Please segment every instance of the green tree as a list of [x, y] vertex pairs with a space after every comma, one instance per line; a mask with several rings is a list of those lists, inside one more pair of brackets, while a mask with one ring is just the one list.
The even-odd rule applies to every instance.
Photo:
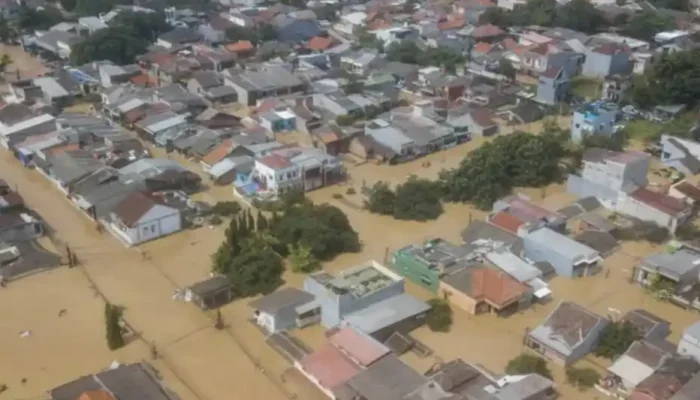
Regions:
[[599, 381], [601, 377], [599, 373], [595, 370], [589, 367], [583, 367], [579, 368], [575, 367], [570, 367], [566, 369], [566, 379], [569, 384], [578, 388], [582, 390], [588, 389], [594, 387]]
[[235, 201], [219, 201], [212, 207], [211, 211], [212, 213], [220, 216], [225, 217], [235, 216], [241, 209], [240, 205]]
[[256, 36], [259, 42], [265, 42], [270, 41], [277, 40], [278, 36], [277, 29], [276, 31], [275, 27], [269, 24], [261, 24], [256, 30]]
[[283, 246], [291, 245], [298, 246], [309, 246], [314, 257], [320, 260], [327, 260], [343, 252], [354, 252], [360, 249], [359, 235], [352, 228], [346, 215], [336, 207], [328, 204], [315, 205], [303, 203], [287, 209], [275, 224], [271, 233]]
[[657, 299], [663, 301], [668, 300], [674, 293], [675, 287], [675, 283], [663, 277], [660, 273], [655, 271], [648, 278], [647, 290]]
[[12, 64], [14, 62], [13, 61], [9, 54], [5, 53], [4, 52], [0, 58], [0, 72], [5, 72], [8, 66]]
[[488, 7], [479, 17], [479, 23], [482, 25], [489, 24], [498, 26], [504, 29], [511, 25], [511, 17], [509, 11], [499, 7]]
[[377, 181], [369, 190], [369, 192], [364, 204], [365, 208], [373, 213], [385, 215], [393, 215], [396, 196], [389, 186], [387, 182]]
[[269, 226], [268, 220], [267, 219], [263, 214], [261, 210], [258, 210], [258, 212], [256, 220], [256, 229], [259, 233], [260, 232], [267, 230]]
[[353, 124], [354, 124], [357, 119], [355, 116], [348, 114], [344, 115], [341, 115], [337, 116], [335, 121], [337, 125], [342, 126], [349, 126]]
[[306, 245], [296, 245], [298, 246], [288, 245], [288, 250], [289, 254], [288, 259], [292, 266], [293, 272], [300, 273], [310, 273], [318, 270], [321, 268], [321, 264], [318, 259], [316, 259], [312, 253], [311, 247]]
[[74, 10], [76, 6], [77, 2], [77, 0], [60, 0], [60, 4], [63, 9], [70, 12]]
[[449, 332], [453, 322], [453, 315], [452, 310], [449, 304], [446, 300], [438, 298], [428, 300], [428, 304], [432, 307], [431, 308], [426, 317], [426, 323], [432, 331], [441, 332]]
[[508, 362], [505, 369], [505, 372], [510, 375], [522, 375], [534, 373], [542, 376], [551, 380], [552, 376], [551, 371], [544, 359], [534, 355], [523, 353]]
[[602, 331], [600, 338], [595, 354], [601, 357], [607, 358], [612, 360], [625, 352], [634, 341], [641, 339], [641, 335], [637, 327], [631, 321], [616, 321], [611, 323]]
[[693, 107], [700, 98], [700, 80], [696, 78], [700, 75], [700, 65], [697, 61], [700, 56], [700, 49], [681, 51], [663, 56], [656, 60], [640, 79], [635, 80], [632, 95], [634, 102], [642, 107], [663, 104], [682, 104]]
[[348, 79], [348, 83], [345, 86], [344, 90], [346, 94], [351, 94], [362, 93], [364, 89], [364, 82], [356, 77], [357, 76], [352, 76]]
[[147, 50], [149, 43], [147, 39], [134, 37], [132, 31], [128, 29], [120, 27], [110, 27], [96, 32], [81, 42], [75, 45], [71, 53], [71, 62], [75, 65], [79, 65], [101, 60], [108, 60], [121, 65], [133, 63], [138, 55], [144, 54]]
[[228, 259], [228, 266], [225, 267], [226, 274], [234, 288], [234, 292], [237, 296], [244, 297], [269, 293], [283, 283], [281, 278], [283, 271], [282, 261], [264, 238], [258, 235], [253, 235], [245, 240], [241, 245], [241, 250], [239, 254]]
[[517, 72], [513, 65], [509, 60], [505, 58], [501, 58], [499, 61], [499, 73], [507, 78], [511, 81], [515, 81]]
[[653, 11], [644, 11], [636, 13], [629, 17], [623, 26], [619, 26], [620, 30], [620, 34], [641, 40], [648, 41], [653, 41], [654, 37], [657, 33], [675, 28], [675, 21], [672, 17]]
[[123, 311], [121, 307], [107, 303], [106, 302], [104, 313], [105, 317], [106, 337], [107, 345], [110, 350], [117, 350], [125, 345], [121, 323], [121, 319]]
[[605, 20], [603, 14], [590, 2], [586, 0], [572, 0], [557, 9], [555, 22], [557, 26], [565, 27], [569, 29], [575, 30], [590, 34], [595, 33], [605, 26]]
[[54, 7], [48, 6], [42, 9], [34, 9], [23, 5], [20, 7], [18, 23], [21, 29], [30, 31], [37, 30], [46, 30], [55, 25], [63, 21], [62, 13]]
[[101, 0], [97, 1], [93, 0], [77, 0], [75, 6], [73, 10], [76, 14], [83, 16], [93, 16], [98, 15], [102, 13], [106, 13], [113, 9], [115, 5], [119, 5], [132, 4], [132, 0]]
[[121, 27], [130, 31], [133, 37], [154, 42], [160, 34], [164, 33], [172, 29], [166, 22], [165, 14], [161, 12], [145, 13], [141, 12], [121, 11], [109, 24], [114, 27]]
[[439, 184], [425, 179], [420, 179], [412, 175], [406, 182], [398, 186], [396, 190], [393, 211], [394, 218], [401, 220], [408, 220], [423, 221], [436, 219], [442, 214], [443, 210], [441, 202], [441, 194]]

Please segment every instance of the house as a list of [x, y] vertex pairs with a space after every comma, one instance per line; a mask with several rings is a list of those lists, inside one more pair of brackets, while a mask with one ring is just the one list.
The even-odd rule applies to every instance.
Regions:
[[243, 58], [248, 57], [254, 55], [256, 50], [255, 45], [251, 42], [246, 40], [236, 41], [236, 42], [225, 45], [224, 48], [227, 51], [234, 54], [239, 58]]
[[616, 209], [618, 203], [627, 193], [647, 185], [647, 173], [651, 157], [646, 153], [635, 151], [616, 152], [599, 148], [591, 148], [584, 151], [582, 160], [583, 164], [581, 175], [570, 174], [567, 183], [567, 191], [583, 198], [594, 197], [604, 206], [611, 209]]
[[[312, 38], [318, 36], [321, 32], [321, 30], [314, 14], [313, 19], [299, 18], [296, 17], [291, 14], [278, 14], [271, 23], [275, 27], [277, 34], [277, 40], [284, 43], [296, 44], [307, 41]], [[310, 9], [305, 11], [313, 13]]]
[[224, 185], [230, 184], [237, 180], [241, 180], [250, 175], [254, 167], [254, 159], [249, 156], [239, 156], [235, 157], [226, 157], [211, 167], [208, 172], [213, 181], [217, 184]]
[[160, 35], [156, 42], [157, 45], [167, 49], [175, 48], [181, 45], [194, 43], [199, 41], [203, 38], [198, 32], [190, 28], [182, 27], [178, 27]]
[[43, 236], [44, 232], [44, 228], [42, 222], [38, 220], [26, 212], [20, 211], [7, 212], [3, 211], [0, 215], [0, 243], [5, 242], [23, 241], [37, 238]]
[[540, 120], [545, 117], [545, 112], [542, 107], [535, 102], [524, 100], [520, 100], [516, 106], [498, 113], [497, 114], [500, 118], [505, 119], [510, 124], [528, 124]]
[[474, 365], [467, 363], [461, 359], [456, 359], [451, 361], [438, 363], [429, 369], [425, 375], [429, 380], [419, 389], [402, 399], [407, 400], [450, 399], [463, 399], [526, 400], [531, 399], [552, 400], [557, 397], [554, 382], [537, 374], [496, 376], [479, 365]]
[[300, 189], [302, 185], [301, 172], [300, 167], [287, 158], [282, 155], [274, 153], [255, 160], [255, 166], [253, 172], [253, 176], [259, 183], [262, 189], [274, 193], [281, 193], [291, 190]]
[[670, 334], [670, 323], [651, 313], [643, 309], [634, 309], [624, 314], [620, 319], [621, 322], [630, 322], [636, 327], [642, 339], [654, 342], [659, 342], [665, 340]]
[[396, 356], [392, 354], [383, 357], [348, 380], [342, 389], [344, 396], [341, 398], [359, 398], [369, 400], [404, 399], [421, 388], [428, 383], [428, 378], [422, 375], [409, 366]]
[[0, 3], [0, 16], [4, 20], [8, 21], [13, 20], [19, 17], [20, 8], [20, 4], [13, 0], [8, 0]]
[[350, 152], [350, 149], [353, 139], [363, 134], [361, 128], [347, 127], [341, 127], [334, 124], [326, 124], [310, 131], [310, 133], [315, 147], [319, 148], [329, 155], [336, 156]]
[[486, 25], [481, 25], [473, 29], [469, 35], [474, 41], [479, 42], [483, 42], [494, 43], [504, 38], [506, 34], [502, 29], [497, 26], [490, 24], [484, 24]]
[[680, 245], [671, 245], [668, 250], [656, 253], [642, 259], [635, 267], [633, 273], [633, 278], [636, 283], [644, 287], [649, 287], [657, 277], [669, 287], [669, 301], [683, 307], [700, 307], [698, 299], [700, 295], [698, 281], [700, 270], [700, 254], [690, 246]]
[[689, 219], [692, 211], [692, 207], [682, 201], [662, 193], [655, 192], [644, 187], [636, 190], [623, 197], [617, 206], [617, 211], [644, 221], [652, 222], [661, 227], [666, 229], [671, 233], [675, 233], [678, 228]]
[[[157, 141], [159, 137], [166, 136], [171, 133], [175, 133], [183, 131], [183, 128], [188, 125], [187, 119], [188, 115], [184, 114], [178, 114], [172, 111], [168, 111], [148, 116], [136, 123], [135, 126], [145, 137], [155, 142]], [[165, 145], [165, 143], [159, 143], [161, 146]]]
[[421, 323], [421, 318], [429, 308], [422, 302], [404, 293], [404, 282], [401, 277], [375, 261], [370, 262], [342, 271], [338, 277], [322, 272], [309, 275], [304, 282], [304, 289], [315, 296], [320, 308], [321, 324], [328, 328], [336, 327], [345, 322], [382, 341], [398, 330], [411, 330]]
[[130, 194], [116, 206], [109, 216], [108, 226], [120, 240], [130, 246], [135, 245], [181, 231], [183, 222], [180, 210], [165, 203], [160, 196], [152, 193], [140, 192], [135, 192]]
[[513, 53], [518, 61], [516, 64], [522, 72], [537, 75], [539, 75], [551, 69], [563, 69], [568, 77], [571, 77], [578, 73], [584, 55], [579, 53], [566, 42], [543, 37], [546, 41], [527, 46], [523, 50], [515, 47]]
[[40, 169], [56, 184], [58, 188], [66, 193], [71, 193], [73, 186], [77, 182], [100, 169], [104, 166], [101, 162], [94, 158], [92, 154], [83, 150], [70, 148], [70, 150], [64, 151], [56, 151], [50, 155], [41, 163], [37, 162]]
[[29, 137], [48, 133], [56, 130], [55, 118], [49, 114], [36, 114], [27, 106], [23, 104], [5, 104], [0, 107], [0, 144], [8, 149], [12, 148], [15, 144], [23, 141]]
[[79, 34], [57, 30], [53, 31], [49, 31], [35, 38], [30, 44], [35, 46], [42, 50], [52, 54], [56, 57], [63, 59], [68, 59], [71, 54], [73, 46], [74, 46], [84, 40]]
[[96, 374], [87, 375], [52, 389], [48, 393], [50, 400], [77, 400], [98, 399], [102, 400], [128, 398], [146, 398], [154, 400], [172, 400], [179, 398], [160, 381], [155, 370], [147, 363], [117, 365]]
[[273, 133], [289, 131], [296, 129], [297, 115], [289, 108], [269, 111], [259, 116], [260, 125], [264, 128]]
[[202, 37], [205, 42], [212, 44], [217, 44], [225, 42], [227, 38], [227, 30], [237, 26], [237, 25], [226, 18], [219, 16], [213, 16], [206, 24], [202, 24], [197, 27], [197, 33]]
[[141, 71], [139, 66], [135, 64], [120, 66], [109, 64], [103, 64], [98, 67], [100, 82], [103, 87], [109, 87], [128, 82], [133, 77], [141, 75]]
[[258, 100], [270, 97], [286, 95], [302, 91], [304, 86], [303, 82], [293, 74], [281, 67], [276, 66], [264, 68], [257, 70], [248, 70], [238, 73], [230, 73], [225, 79], [227, 85], [233, 87], [237, 94], [238, 102], [242, 104], [251, 106], [256, 104]]
[[608, 137], [612, 137], [616, 131], [615, 126], [618, 120], [620, 113], [618, 105], [614, 103], [599, 100], [594, 102], [584, 104], [578, 107], [574, 112], [571, 131], [571, 140], [579, 144], [586, 136], [593, 135], [600, 135]]
[[[688, 358], [676, 357], [667, 359], [662, 366], [638, 385], [634, 389], [628, 398], [630, 400], [671, 400], [673, 396], [682, 390], [686, 384], [690, 382], [700, 371], [700, 365], [694, 358]], [[688, 389], [697, 389], [697, 381], [694, 381], [694, 387]]]
[[662, 148], [660, 158], [662, 163], [666, 166], [677, 170], [687, 175], [694, 175], [700, 172], [700, 144], [692, 140], [676, 137], [665, 134], [660, 138], [660, 144]]
[[382, 63], [380, 55], [375, 51], [364, 49], [341, 55], [340, 60], [340, 65], [342, 69], [353, 74], [361, 76], [367, 76], [370, 72], [379, 67]]
[[693, 358], [700, 363], [700, 322], [696, 322], [685, 329], [678, 344], [677, 353], [682, 356], [688, 356]]
[[103, 20], [98, 17], [92, 16], [82, 17], [78, 19], [78, 23], [82, 29], [87, 31], [89, 35], [93, 34], [99, 30], [107, 28], [108, 26]]
[[42, 77], [33, 79], [33, 84], [41, 89], [43, 97], [47, 104], [58, 107], [70, 106], [74, 100], [74, 93], [71, 93], [64, 87], [53, 77]]
[[440, 284], [440, 291], [453, 304], [472, 315], [476, 315], [484, 313], [492, 313], [502, 316], [508, 315], [528, 307], [531, 300], [531, 293], [527, 287], [501, 271], [483, 266], [466, 267], [443, 277]]
[[392, 76], [397, 87], [402, 88], [412, 84], [418, 79], [419, 71], [420, 67], [416, 65], [392, 61], [380, 67], [380, 71], [383, 73], [387, 73]]
[[320, 349], [303, 357], [301, 360], [295, 361], [294, 366], [323, 392], [332, 399], [342, 398], [343, 385], [365, 368], [369, 367], [382, 358], [390, 354], [391, 350], [368, 335], [352, 327], [346, 327], [331, 332], [325, 345]]
[[583, 76], [598, 78], [603, 78], [613, 75], [631, 75], [634, 64], [631, 57], [631, 51], [625, 44], [609, 43], [598, 44], [588, 48], [586, 52], [586, 56], [582, 71]]
[[410, 245], [395, 251], [392, 255], [392, 269], [407, 279], [435, 294], [439, 291], [441, 277], [471, 265], [473, 261], [470, 257], [470, 252], [466, 249], [438, 238], [426, 241], [420, 245]]
[[607, 369], [611, 376], [607, 377], [603, 382], [609, 382], [604, 388], [617, 394], [624, 396], [628, 395], [646, 379], [659, 369], [674, 355], [651, 342], [643, 340], [638, 340], [631, 345], [624, 354], [617, 358], [613, 364]]
[[203, 310], [215, 309], [229, 303], [233, 300], [233, 287], [228, 278], [224, 276], [215, 276], [185, 288], [185, 300], [193, 302]]
[[[498, 213], [505, 211], [512, 216], [523, 222], [536, 226], [543, 225], [550, 227], [555, 230], [563, 230], [565, 222], [563, 217], [557, 213], [546, 209], [533, 202], [529, 196], [518, 193], [500, 199], [494, 202], [492, 209], [493, 213]], [[521, 223], [517, 227], [511, 226], [498, 226], [511, 233], [518, 234]], [[494, 224], [493, 219], [496, 215], [490, 216], [490, 222]]]
[[696, 205], [700, 200], [700, 188], [686, 180], [684, 180], [672, 185], [669, 189], [668, 196], [682, 201], [692, 206]]
[[493, 114], [489, 109], [483, 108], [478, 108], [480, 109], [471, 110], [459, 117], [460, 122], [457, 122], [458, 117], [452, 117], [448, 118], [448, 124], [455, 126], [463, 125], [467, 127], [469, 134], [474, 137], [486, 137], [496, 135], [499, 131], [498, 124], [493, 119]]
[[121, 176], [117, 171], [110, 167], [105, 166], [86, 176], [75, 182], [68, 197], [80, 209], [93, 219], [96, 220], [107, 217], [112, 210], [131, 193], [137, 191], [146, 189], [145, 182], [132, 181], [127, 183], [119, 180]]
[[551, 67], [539, 75], [536, 99], [544, 104], [553, 105], [566, 101], [570, 95], [570, 81], [569, 76], [565, 69], [560, 67]]
[[529, 331], [525, 338], [525, 345], [540, 355], [562, 366], [569, 366], [585, 356], [595, 349], [602, 331], [609, 324], [608, 320], [594, 313], [575, 303], [563, 301], [549, 315], [542, 324]]
[[524, 251], [525, 257], [529, 260], [535, 262], [545, 261], [551, 263], [558, 275], [571, 278], [591, 275], [598, 271], [598, 262], [602, 260], [599, 252], [587, 246], [557, 232], [547, 227], [540, 227], [521, 235], [523, 239]]
[[270, 333], [274, 333], [287, 330], [298, 326], [298, 318], [304, 314], [297, 311], [299, 308], [308, 304], [312, 305], [317, 303], [314, 299], [314, 295], [298, 289], [289, 287], [286, 287], [250, 302], [249, 305], [254, 310], [253, 317], [257, 324]]

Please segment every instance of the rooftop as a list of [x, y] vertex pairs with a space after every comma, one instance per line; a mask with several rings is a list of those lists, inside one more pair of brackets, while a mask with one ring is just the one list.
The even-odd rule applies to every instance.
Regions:
[[466, 268], [446, 277], [442, 278], [443, 282], [461, 291], [476, 301], [483, 301], [499, 308], [504, 307], [516, 301], [526, 292], [527, 288], [506, 274], [497, 270], [484, 267], [477, 268]]
[[465, 248], [454, 245], [440, 238], [426, 241], [421, 245], [411, 245], [396, 251], [401, 255], [411, 257], [416, 261], [421, 263], [432, 269], [436, 269], [445, 272], [463, 267], [470, 263], [468, 256], [472, 253]]
[[290, 307], [296, 307], [312, 301], [314, 300], [314, 296], [304, 291], [290, 287], [286, 287], [252, 301], [249, 304], [250, 307], [270, 314], [274, 313], [283, 308]]
[[588, 335], [592, 333], [594, 328], [600, 324], [607, 323], [605, 319], [575, 303], [563, 301], [557, 307], [546, 319], [543, 323], [531, 331], [529, 334], [538, 340], [545, 343], [560, 353], [568, 356]]
[[677, 215], [682, 213], [689, 209], [689, 207], [679, 200], [661, 193], [655, 192], [645, 188], [640, 188], [630, 194], [631, 197], [640, 202], [656, 209], [669, 215]]
[[635, 151], [630, 151], [618, 152], [600, 148], [589, 148], [584, 151], [583, 160], [587, 162], [594, 162], [598, 163], [605, 162], [612, 162], [622, 164], [626, 164], [649, 159], [649, 155], [643, 152]]
[[677, 250], [669, 252], [667, 251], [656, 253], [642, 260], [641, 266], [651, 270], [658, 270], [666, 276], [670, 278], [681, 279], [684, 275], [689, 274], [697, 275], [700, 270], [700, 254], [687, 248], [682, 248]]
[[368, 335], [349, 326], [340, 329], [331, 335], [328, 339], [330, 343], [360, 366], [365, 367], [370, 365], [391, 352], [391, 350]]
[[322, 348], [304, 357], [301, 361], [301, 366], [304, 371], [315, 378], [321, 386], [327, 389], [333, 389], [345, 383], [360, 372], [360, 368], [351, 361], [338, 349], [329, 343]]
[[342, 271], [340, 275], [334, 278], [326, 273], [321, 272], [309, 276], [316, 280], [337, 295], [350, 294], [357, 298], [362, 298], [402, 280], [401, 277], [375, 261], [370, 261], [369, 263], [358, 266]]
[[[552, 221], [561, 217], [558, 213], [548, 210], [534, 203], [527, 197], [523, 195], [517, 194], [500, 200], [496, 203], [506, 203], [508, 213], [520, 220], [527, 222]], [[512, 229], [512, 223], [507, 226]]]
[[382, 329], [412, 317], [425, 313], [430, 309], [429, 305], [406, 293], [401, 294], [373, 304], [361, 310], [346, 315], [343, 319], [353, 326], [370, 335]]
[[356, 375], [348, 381], [348, 385], [353, 391], [366, 400], [400, 400], [426, 383], [428, 379], [407, 365], [394, 355], [390, 355], [383, 358], [368, 368]]

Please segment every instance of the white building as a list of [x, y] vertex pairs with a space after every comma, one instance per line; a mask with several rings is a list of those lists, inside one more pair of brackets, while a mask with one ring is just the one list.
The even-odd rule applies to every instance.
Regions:
[[110, 215], [109, 228], [122, 241], [131, 246], [155, 239], [180, 231], [182, 227], [182, 218], [180, 210], [165, 204], [157, 195], [140, 192], [134, 192], [117, 205]]
[[679, 342], [678, 346], [677, 353], [682, 356], [690, 356], [694, 358], [700, 363], [700, 322], [696, 322], [685, 330]]
[[291, 162], [290, 159], [282, 155], [274, 153], [255, 160], [253, 176], [257, 179], [261, 186], [261, 191], [278, 194], [291, 189], [301, 188], [303, 183], [301, 171], [299, 166]]

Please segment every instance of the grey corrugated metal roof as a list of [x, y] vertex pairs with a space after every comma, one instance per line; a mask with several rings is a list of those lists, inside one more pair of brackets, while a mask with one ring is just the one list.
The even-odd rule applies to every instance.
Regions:
[[251, 308], [271, 314], [273, 314], [283, 308], [290, 307], [294, 308], [306, 303], [314, 300], [314, 296], [304, 291], [294, 288], [286, 287], [255, 300], [252, 301], [248, 304]]
[[346, 383], [366, 400], [400, 400], [426, 383], [428, 379], [407, 365], [402, 361], [393, 355], [389, 355], [382, 358], [363, 371], [356, 375]]
[[643, 266], [654, 269], [658, 268], [666, 275], [677, 278], [677, 279], [689, 273], [697, 276], [698, 271], [700, 271], [700, 255], [693, 251], [683, 248], [672, 253], [666, 252], [660, 252], [647, 257], [642, 262]]
[[343, 319], [366, 333], [371, 334], [406, 319], [426, 312], [430, 309], [429, 305], [406, 293], [401, 294], [374, 304], [364, 309], [346, 315]]
[[49, 160], [51, 172], [54, 177], [66, 184], [69, 184], [95, 171], [104, 166], [102, 163], [97, 160], [88, 152], [81, 150], [68, 151], [51, 156]]
[[41, 88], [45, 95], [49, 96], [51, 99], [69, 96], [69, 92], [64, 88], [58, 82], [55, 78], [51, 77], [42, 77], [33, 79], [33, 83]]

